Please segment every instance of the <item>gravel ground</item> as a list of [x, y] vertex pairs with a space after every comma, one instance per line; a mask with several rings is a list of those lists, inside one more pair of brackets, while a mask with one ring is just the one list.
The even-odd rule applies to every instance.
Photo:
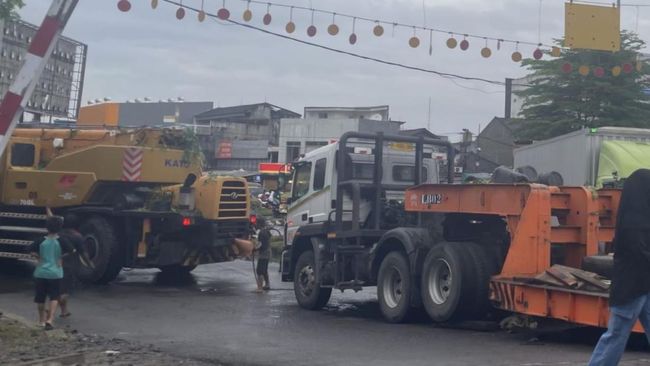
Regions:
[[205, 363], [198, 360], [184, 359], [165, 354], [153, 346], [138, 344], [115, 338], [109, 339], [95, 335], [84, 335], [71, 328], [57, 329], [48, 332], [16, 316], [0, 313], [0, 365], [43, 365], [52, 366], [75, 365], [138, 365], [149, 366], [160, 365], [164, 366], [179, 365], [221, 365], [213, 363]]

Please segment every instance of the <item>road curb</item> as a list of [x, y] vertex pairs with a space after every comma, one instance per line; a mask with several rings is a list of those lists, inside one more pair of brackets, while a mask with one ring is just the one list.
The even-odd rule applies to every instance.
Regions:
[[43, 328], [31, 321], [30, 321], [23, 317], [12, 313], [7, 312], [0, 308], [0, 319], [6, 319], [17, 322], [31, 330], [42, 331], [49, 337], [56, 338], [65, 339], [69, 338], [64, 329], [60, 328], [56, 328], [50, 331], [44, 331]]

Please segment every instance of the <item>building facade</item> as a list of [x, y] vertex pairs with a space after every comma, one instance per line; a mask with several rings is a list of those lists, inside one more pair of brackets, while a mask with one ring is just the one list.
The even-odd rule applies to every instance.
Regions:
[[495, 117], [488, 124], [477, 136], [474, 140], [470, 131], [466, 131], [462, 141], [458, 143], [459, 159], [458, 166], [462, 169], [462, 173], [491, 173], [499, 166], [513, 167], [514, 159], [513, 153], [515, 148], [527, 142], [518, 141], [515, 136], [515, 132], [521, 123], [521, 119], [508, 119]]
[[351, 131], [374, 133], [374, 132], [399, 133], [400, 129], [404, 122], [389, 120], [389, 106], [373, 107], [305, 107], [305, 119], [282, 119], [280, 127], [279, 150], [279, 161], [289, 163], [295, 160], [301, 155], [338, 140], [343, 133]]
[[269, 161], [274, 162], [278, 161], [280, 133], [280, 120], [300, 118], [300, 114], [269, 103], [259, 103], [255, 104], [215, 108], [196, 115], [192, 120], [196, 126], [209, 169], [224, 171], [240, 169], [252, 171], [256, 171], [260, 163]]
[[100, 101], [90, 105], [83, 106], [80, 110], [77, 124], [83, 126], [135, 127], [156, 126], [192, 125], [194, 116], [202, 112], [209, 110], [213, 108], [213, 102], [188, 102], [177, 100], [173, 100], [154, 102], [144, 101], [138, 100], [124, 102]]
[[[60, 37], [53, 49], [51, 57], [35, 87], [32, 96], [26, 103], [25, 111], [31, 113], [35, 121], [41, 121], [43, 116], [74, 119], [78, 116], [83, 87], [87, 49], [87, 45], [75, 40], [65, 37]], [[19, 20], [2, 22], [2, 32], [0, 36], [0, 92], [3, 96], [18, 74], [24, 62], [27, 50], [38, 30], [38, 26]]]

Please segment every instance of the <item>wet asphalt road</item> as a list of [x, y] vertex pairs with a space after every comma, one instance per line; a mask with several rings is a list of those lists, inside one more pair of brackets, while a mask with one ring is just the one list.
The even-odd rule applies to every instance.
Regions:
[[[162, 350], [179, 356], [236, 365], [475, 365], [584, 365], [594, 345], [596, 332], [559, 333], [540, 337], [540, 341], [530, 342], [531, 334], [510, 334], [501, 331], [489, 332], [440, 328], [425, 322], [396, 325], [384, 323], [380, 315], [373, 287], [358, 293], [334, 294], [326, 310], [313, 312], [302, 310], [296, 305], [290, 283], [280, 283], [276, 265], [270, 267], [274, 290], [264, 294], [256, 294], [250, 261], [201, 266], [181, 281], [169, 281], [161, 276], [157, 270], [141, 270], [123, 271], [118, 280], [109, 286], [80, 289], [74, 294], [71, 305], [72, 317], [58, 322], [58, 326], [69, 325], [81, 332], [154, 344]], [[10, 270], [0, 268], [0, 309], [32, 319], [35, 315], [30, 278], [30, 269], [24, 265]], [[627, 351], [625, 365], [650, 365], [650, 353]]]

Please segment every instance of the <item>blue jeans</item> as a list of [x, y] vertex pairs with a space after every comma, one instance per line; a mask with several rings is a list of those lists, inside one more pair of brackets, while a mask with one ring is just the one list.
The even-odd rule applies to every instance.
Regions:
[[639, 297], [624, 305], [610, 307], [610, 316], [607, 330], [601, 337], [592, 355], [588, 365], [591, 366], [614, 366], [618, 364], [624, 352], [628, 339], [637, 319], [641, 322], [649, 342], [650, 340], [650, 293]]

